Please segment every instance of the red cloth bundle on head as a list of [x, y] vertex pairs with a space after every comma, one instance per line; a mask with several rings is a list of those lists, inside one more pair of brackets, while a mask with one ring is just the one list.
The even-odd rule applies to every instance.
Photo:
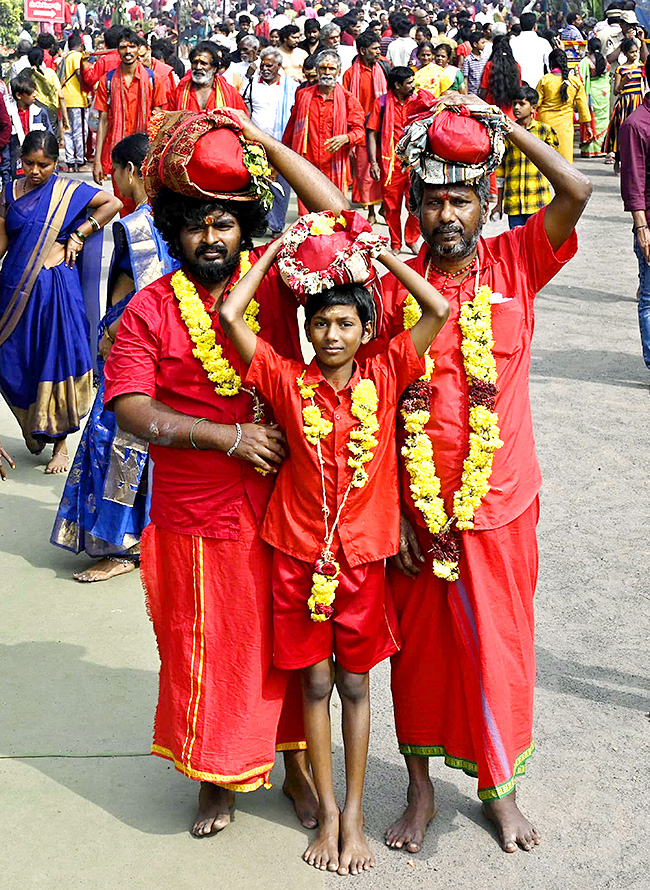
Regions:
[[294, 292], [299, 300], [304, 302], [308, 295], [322, 292], [334, 286], [352, 283], [359, 284], [373, 291], [378, 315], [382, 311], [380, 286], [371, 260], [388, 244], [388, 238], [375, 233], [365, 218], [353, 211], [344, 211], [338, 217], [330, 211], [302, 216], [285, 234], [276, 261], [283, 280]]
[[219, 109], [208, 112], [198, 113], [188, 111], [155, 113], [149, 127], [151, 140], [149, 151], [142, 168], [145, 189], [151, 201], [163, 186], [184, 195], [205, 200], [216, 199], [249, 201], [260, 200], [266, 209], [272, 205], [273, 197], [269, 184], [271, 172], [264, 149], [259, 143], [249, 141], [243, 135], [241, 123], [235, 114], [226, 109]]
[[430, 149], [435, 156], [446, 161], [471, 165], [483, 164], [487, 159], [491, 150], [490, 134], [486, 126], [474, 117], [467, 106], [455, 106], [451, 108], [445, 108], [437, 114], [428, 129], [428, 140]]

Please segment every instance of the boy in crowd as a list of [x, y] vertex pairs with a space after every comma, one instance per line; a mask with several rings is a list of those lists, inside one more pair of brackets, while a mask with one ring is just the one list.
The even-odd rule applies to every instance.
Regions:
[[469, 40], [471, 47], [471, 51], [463, 64], [463, 74], [465, 78], [465, 92], [478, 95], [483, 73], [487, 60], [483, 56], [483, 51], [486, 45], [486, 39], [482, 32], [474, 31], [469, 36]]
[[[504, 211], [508, 216], [510, 230], [524, 224], [529, 218], [551, 202], [552, 194], [549, 181], [516, 145], [508, 140], [506, 150], [500, 165], [496, 172], [498, 191], [497, 203], [491, 215], [491, 219], [500, 219]], [[535, 119], [532, 114], [539, 101], [539, 96], [536, 90], [526, 84], [520, 88], [513, 101], [513, 113], [518, 125], [522, 126], [538, 138], [555, 149], [559, 151], [559, 140], [552, 127]]]
[[2, 173], [4, 183], [23, 173], [20, 158], [20, 149], [26, 135], [34, 130], [45, 130], [53, 132], [49, 116], [46, 110], [39, 108], [36, 104], [36, 85], [30, 70], [24, 70], [11, 81], [11, 89], [14, 102], [7, 105], [12, 124], [12, 132], [10, 144], [3, 152]]
[[[366, 288], [349, 282], [307, 297], [305, 331], [316, 353], [310, 366], [282, 358], [247, 326], [245, 312], [281, 246], [275, 241], [221, 304], [219, 316], [223, 329], [249, 367], [246, 383], [260, 391], [284, 431], [290, 456], [281, 467], [260, 535], [273, 547], [274, 664], [282, 669], [301, 670], [305, 731], [319, 801], [318, 834], [302, 856], [311, 866], [343, 875], [360, 873], [375, 864], [365, 836], [362, 802], [370, 726], [369, 671], [373, 666], [399, 649], [392, 601], [386, 597], [384, 560], [399, 549], [399, 502], [394, 425], [398, 401], [406, 386], [424, 373], [424, 355], [448, 316], [448, 302], [423, 278], [382, 247], [378, 259], [405, 285], [421, 307], [421, 318], [411, 330], [397, 335], [381, 355], [357, 366], [354, 355], [373, 337], [374, 301]], [[340, 813], [333, 784], [329, 703], [335, 685], [341, 699], [346, 768], [346, 802]], [[355, 249], [356, 261], [364, 253]]]

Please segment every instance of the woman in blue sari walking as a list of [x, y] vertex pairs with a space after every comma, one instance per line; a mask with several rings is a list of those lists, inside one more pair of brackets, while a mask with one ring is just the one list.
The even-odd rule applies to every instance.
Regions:
[[[77, 553], [84, 551], [91, 557], [101, 557], [100, 562], [73, 576], [80, 581], [99, 581], [132, 571], [138, 565], [140, 533], [148, 522], [149, 502], [147, 486], [147, 443], [117, 428], [114, 413], [104, 409], [103, 362], [99, 388], [64, 490], [51, 538], [52, 543]], [[113, 224], [114, 250], [108, 281], [106, 313], [100, 324], [99, 350], [103, 361], [108, 356], [123, 312], [135, 292], [178, 267], [178, 262], [170, 258], [165, 244], [154, 226], [150, 206], [147, 201], [140, 169], [148, 148], [147, 136], [138, 132], [115, 145], [112, 154], [115, 181], [122, 195], [134, 201], [137, 210]]]
[[[58, 142], [48, 131], [33, 131], [26, 136], [20, 153], [25, 176], [6, 185], [0, 218], [0, 258], [5, 256], [0, 275], [0, 390], [19, 423], [29, 451], [38, 455], [47, 443], [54, 443], [53, 454], [45, 473], [63, 473], [69, 467], [65, 436], [80, 429], [80, 421], [91, 409], [93, 390], [90, 326], [82, 286], [82, 256], [87, 238], [104, 227], [121, 209], [120, 201], [102, 190], [79, 181], [61, 178], [54, 172], [58, 158]], [[99, 281], [101, 254], [88, 245], [91, 258], [84, 271]]]

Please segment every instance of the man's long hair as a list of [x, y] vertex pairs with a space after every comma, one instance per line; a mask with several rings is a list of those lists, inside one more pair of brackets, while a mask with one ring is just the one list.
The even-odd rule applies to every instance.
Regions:
[[153, 202], [153, 212], [154, 224], [167, 244], [171, 256], [179, 260], [183, 259], [180, 241], [180, 234], [183, 227], [203, 224], [204, 219], [208, 214], [226, 212], [235, 217], [240, 225], [242, 236], [241, 246], [245, 249], [252, 247], [252, 238], [264, 234], [266, 227], [266, 215], [259, 201], [205, 200], [184, 196], [164, 187], [156, 196]]

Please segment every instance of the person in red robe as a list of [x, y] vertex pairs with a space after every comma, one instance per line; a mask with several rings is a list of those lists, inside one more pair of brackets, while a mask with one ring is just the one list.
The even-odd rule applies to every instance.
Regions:
[[156, 81], [161, 83], [163, 87], [165, 95], [164, 101], [162, 107], [163, 110], [168, 110], [170, 101], [177, 87], [179, 80], [172, 67], [167, 64], [163, 61], [152, 56], [152, 51], [150, 46], [146, 43], [140, 47], [139, 59], [143, 65], [153, 71], [154, 77]]
[[[414, 74], [410, 68], [397, 66], [388, 73], [388, 92], [375, 101], [367, 122], [368, 141], [371, 176], [380, 186], [385, 219], [389, 229], [392, 250], [399, 252], [402, 248], [402, 206], [408, 206], [409, 182], [408, 173], [403, 171], [395, 152], [395, 147], [403, 136], [407, 112], [407, 101], [414, 92]], [[420, 235], [419, 222], [413, 214], [408, 213], [404, 231], [406, 244], [413, 253], [417, 253], [417, 245]]]
[[227, 107], [236, 108], [246, 112], [246, 106], [238, 91], [232, 86], [218, 73], [220, 62], [213, 43], [205, 41], [198, 44], [190, 53], [191, 70], [180, 81], [170, 97], [169, 110], [211, 111], [217, 108]]
[[[409, 783], [406, 812], [385, 832], [387, 845], [417, 852], [434, 813], [434, 791], [429, 776], [429, 758], [434, 756], [478, 779], [478, 794], [504, 851], [529, 850], [539, 843], [540, 833], [517, 807], [515, 784], [533, 750], [532, 722], [535, 670], [533, 601], [538, 569], [537, 527], [541, 476], [535, 452], [528, 388], [535, 296], [577, 252], [576, 225], [591, 195], [591, 183], [551, 148], [476, 98], [457, 95], [452, 102], [473, 107], [469, 118], [442, 107], [440, 120], [431, 110], [407, 129], [398, 157], [412, 170], [411, 207], [419, 216], [424, 243], [418, 256], [408, 262], [443, 294], [451, 306], [449, 320], [430, 350], [432, 369], [427, 380], [407, 389], [402, 401], [403, 513], [400, 554], [389, 575], [401, 626], [402, 650], [392, 658], [392, 688], [398, 741], [408, 767]], [[489, 211], [489, 176], [502, 154], [505, 136], [550, 180], [556, 194], [552, 202], [519, 228], [485, 240], [480, 234]], [[404, 288], [388, 275], [383, 280], [387, 337], [417, 319]], [[386, 348], [380, 337], [373, 349]]]
[[[123, 28], [119, 26], [114, 26], [107, 29], [103, 35], [106, 49], [92, 53], [86, 52], [82, 53], [82, 57], [80, 65], [81, 80], [84, 87], [89, 90], [97, 86], [99, 82], [108, 72], [117, 68], [122, 62], [117, 48]], [[94, 63], [90, 62], [91, 55], [97, 59]]]
[[[152, 70], [142, 65], [138, 58], [144, 39], [129, 29], [122, 29], [118, 49], [121, 61], [119, 67], [108, 72], [99, 82], [95, 99], [95, 107], [100, 114], [95, 155], [93, 166], [93, 178], [98, 185], [112, 173], [112, 150], [119, 141], [136, 132], [146, 132], [151, 115], [155, 111], [163, 109], [166, 95], [163, 83], [155, 80]], [[135, 211], [135, 204], [121, 195], [113, 177], [114, 194], [123, 202], [121, 217]]]
[[[387, 83], [386, 74], [379, 59], [380, 51], [380, 38], [374, 31], [367, 31], [357, 36], [356, 43], [358, 54], [350, 68], [344, 73], [342, 81], [344, 88], [348, 89], [358, 100], [363, 110], [366, 121], [376, 101], [387, 92]], [[354, 174], [352, 197], [353, 202], [363, 205], [368, 211], [368, 220], [372, 226], [376, 221], [374, 206], [381, 202], [381, 187], [371, 174], [368, 148], [365, 140], [356, 147], [353, 154]]]
[[[282, 141], [318, 168], [346, 196], [352, 180], [350, 161], [350, 149], [365, 143], [364, 112], [358, 100], [347, 90], [337, 83], [341, 67], [340, 57], [333, 50], [323, 50], [316, 58], [318, 84], [299, 90]], [[304, 204], [298, 199], [299, 216], [307, 212]]]
[[[180, 273], [165, 276], [136, 295], [123, 314], [105, 371], [107, 406], [113, 406], [121, 428], [149, 441], [153, 463], [151, 521], [142, 538], [142, 574], [161, 659], [159, 696], [152, 751], [201, 784], [193, 833], [200, 837], [223, 829], [231, 820], [234, 792], [249, 792], [267, 784], [277, 748], [285, 752], [285, 788], [305, 826], [314, 827], [317, 804], [306, 760], [299, 685], [289, 674], [273, 667], [271, 549], [259, 535], [277, 469], [285, 454], [283, 437], [252, 389], [242, 387], [246, 369], [218, 323], [218, 307], [241, 276], [267, 249], [244, 250], [244, 244], [265, 227], [265, 209], [272, 198], [266, 173], [251, 179], [242, 152], [252, 153], [254, 166], [272, 164], [312, 211], [349, 209], [349, 203], [333, 184], [306, 161], [256, 127], [242, 112], [217, 112], [169, 116], [155, 136], [143, 171], [156, 227], [182, 264]], [[296, 298], [273, 267], [266, 276], [250, 309], [250, 322], [281, 355], [295, 359], [301, 357]], [[195, 318], [207, 320], [207, 336], [195, 332]], [[206, 365], [207, 356], [222, 357], [215, 367]]]

